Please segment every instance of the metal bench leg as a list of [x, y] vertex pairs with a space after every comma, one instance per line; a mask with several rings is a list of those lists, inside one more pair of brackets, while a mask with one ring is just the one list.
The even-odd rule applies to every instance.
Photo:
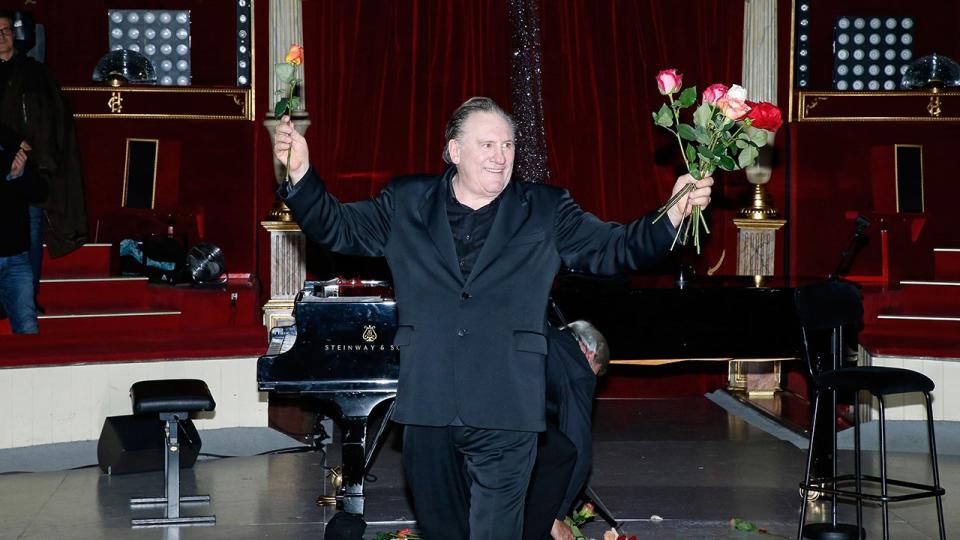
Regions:
[[158, 527], [176, 525], [213, 525], [216, 521], [215, 516], [180, 517], [180, 503], [210, 503], [210, 495], [203, 495], [180, 497], [180, 447], [178, 437], [179, 427], [178, 423], [180, 418], [187, 418], [187, 413], [164, 413], [159, 416], [164, 423], [165, 437], [165, 497], [144, 497], [132, 498], [130, 502], [131, 506], [151, 506], [164, 505], [166, 509], [164, 517], [154, 518], [131, 519], [131, 525], [136, 528], [143, 527]]

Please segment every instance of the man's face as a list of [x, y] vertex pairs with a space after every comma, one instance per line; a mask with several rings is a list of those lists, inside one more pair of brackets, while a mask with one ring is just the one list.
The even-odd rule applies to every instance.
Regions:
[[584, 355], [591, 369], [596, 376], [598, 374], [601, 366], [596, 362], [596, 353], [587, 349], [587, 348], [582, 341], [577, 339], [580, 349]]
[[4, 18], [0, 18], [0, 59], [8, 60], [14, 55], [14, 32], [13, 23], [11, 20]]
[[477, 112], [470, 115], [464, 122], [462, 140], [452, 140], [447, 143], [451, 159], [456, 166], [460, 186], [469, 198], [491, 201], [505, 189], [511, 178], [515, 152], [513, 133], [507, 121], [496, 113]]

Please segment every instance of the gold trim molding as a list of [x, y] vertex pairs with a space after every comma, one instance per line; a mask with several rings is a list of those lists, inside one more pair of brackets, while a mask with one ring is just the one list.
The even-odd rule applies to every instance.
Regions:
[[[66, 86], [61, 89], [72, 98], [76, 118], [93, 119], [119, 118], [126, 119], [205, 120], [239, 120], [250, 121], [254, 120], [253, 105], [253, 89], [237, 87], [181, 87], [135, 86], [116, 87], [102, 86]], [[224, 101], [219, 101], [216, 96], [223, 96]]]
[[797, 121], [802, 122], [960, 122], [960, 92], [906, 91], [850, 92], [822, 91], [799, 91], [797, 95]]

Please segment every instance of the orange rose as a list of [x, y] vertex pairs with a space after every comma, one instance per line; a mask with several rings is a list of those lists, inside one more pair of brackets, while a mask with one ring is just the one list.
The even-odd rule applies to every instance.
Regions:
[[303, 61], [303, 48], [296, 44], [292, 44], [289, 49], [284, 59], [285, 63], [296, 65], [301, 65]]
[[726, 117], [732, 120], [739, 120], [745, 117], [750, 110], [750, 108], [745, 101], [730, 97], [729, 93], [727, 95], [717, 101], [716, 105]]

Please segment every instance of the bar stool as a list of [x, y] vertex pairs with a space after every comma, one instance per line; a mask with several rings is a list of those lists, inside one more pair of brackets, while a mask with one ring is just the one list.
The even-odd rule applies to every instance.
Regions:
[[180, 503], [210, 503], [210, 495], [180, 496], [180, 445], [178, 441], [179, 421], [188, 419], [191, 412], [215, 410], [215, 403], [205, 382], [201, 380], [189, 379], [177, 380], [149, 380], [135, 383], [130, 390], [134, 414], [158, 414], [165, 433], [165, 497], [139, 497], [130, 499], [131, 506], [145, 506], [165, 505], [165, 515], [157, 518], [131, 519], [132, 527], [152, 527], [178, 525], [213, 525], [217, 521], [215, 516], [201, 516], [181, 517], [180, 512]]
[[[861, 323], [862, 303], [858, 290], [848, 283], [826, 282], [802, 287], [796, 290], [797, 311], [803, 334], [803, 351], [815, 385], [815, 396], [813, 416], [804, 481], [800, 483], [803, 499], [796, 539], [809, 538], [828, 540], [865, 537], [862, 512], [864, 500], [879, 502], [882, 510], [883, 539], [889, 540], [889, 518], [888, 503], [934, 497], [936, 501], [940, 539], [945, 540], [945, 533], [942, 500], [945, 491], [940, 484], [930, 393], [935, 385], [926, 375], [906, 369], [875, 366], [842, 367], [845, 331]], [[886, 455], [885, 396], [913, 392], [922, 393], [926, 406], [928, 439], [933, 477], [932, 485], [888, 478]], [[862, 473], [860, 438], [860, 391], [867, 391], [877, 399], [879, 404], [879, 431], [880, 477]], [[854, 394], [854, 474], [838, 475], [835, 411], [837, 394], [850, 392]], [[818, 440], [817, 422], [821, 399], [826, 392], [830, 393], [832, 433], [832, 474], [812, 479], [811, 472], [815, 446]], [[832, 500], [832, 522], [804, 525], [809, 492], [829, 494]], [[837, 500], [840, 495], [855, 499], [857, 510], [857, 526], [837, 522]], [[879, 483], [880, 493], [863, 491], [863, 482]], [[890, 485], [904, 488], [910, 492], [900, 495], [889, 495]], [[833, 369], [820, 370], [818, 360], [831, 360]], [[854, 489], [839, 487], [850, 482], [854, 483]]]

